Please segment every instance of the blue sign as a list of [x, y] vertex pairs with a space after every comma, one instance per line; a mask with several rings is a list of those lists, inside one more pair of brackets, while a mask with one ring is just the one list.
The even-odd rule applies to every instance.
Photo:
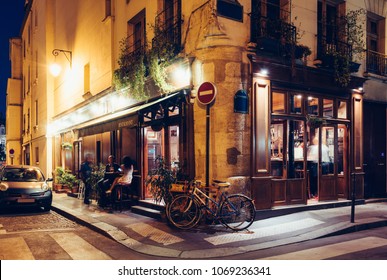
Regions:
[[248, 114], [249, 112], [249, 104], [247, 92], [244, 90], [238, 90], [235, 95], [234, 98], [234, 112], [237, 113]]

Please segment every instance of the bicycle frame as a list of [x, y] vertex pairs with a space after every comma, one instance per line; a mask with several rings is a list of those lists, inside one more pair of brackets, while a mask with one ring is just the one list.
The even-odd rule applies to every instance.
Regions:
[[173, 200], [168, 208], [169, 212], [168, 217], [172, 224], [181, 229], [188, 229], [196, 225], [201, 219], [205, 208], [206, 214], [212, 216], [213, 221], [218, 220], [227, 227], [236, 231], [245, 229], [251, 225], [254, 220], [255, 214], [255, 208], [251, 199], [242, 194], [233, 194], [229, 196], [227, 192], [223, 189], [229, 186], [229, 183], [219, 182], [222, 184], [215, 184], [217, 187], [217, 197], [211, 197], [207, 191], [199, 188], [201, 182], [191, 181], [188, 186], [186, 194], [178, 196]]
[[[214, 200], [201, 190], [197, 187], [195, 185], [191, 195], [192, 196], [197, 199], [200, 203], [200, 207], [205, 209], [210, 212], [213, 217], [218, 218], [219, 218], [219, 212], [220, 206], [222, 202], [227, 200], [227, 197], [221, 189], [223, 187], [219, 187], [219, 191], [220, 195], [218, 201]], [[208, 199], [215, 206], [214, 210], [209, 207], [208, 203]]]

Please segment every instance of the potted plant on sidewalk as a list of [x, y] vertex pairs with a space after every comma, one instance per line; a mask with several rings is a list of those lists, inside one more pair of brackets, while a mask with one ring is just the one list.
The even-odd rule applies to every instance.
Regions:
[[156, 168], [150, 171], [145, 183], [153, 197], [156, 203], [164, 202], [166, 204], [170, 202], [172, 198], [172, 195], [170, 191], [172, 184], [176, 183], [177, 179], [177, 175], [179, 170], [178, 168], [172, 169], [162, 156], [158, 156], [155, 160]]

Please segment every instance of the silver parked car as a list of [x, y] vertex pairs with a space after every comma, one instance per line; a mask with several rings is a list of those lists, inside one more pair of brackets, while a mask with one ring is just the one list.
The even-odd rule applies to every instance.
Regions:
[[49, 211], [52, 203], [52, 192], [47, 182], [52, 180], [52, 178], [48, 179], [45, 178], [41, 170], [37, 167], [24, 165], [4, 165], [0, 171], [0, 208], [12, 206], [38, 206], [43, 207], [45, 211]]

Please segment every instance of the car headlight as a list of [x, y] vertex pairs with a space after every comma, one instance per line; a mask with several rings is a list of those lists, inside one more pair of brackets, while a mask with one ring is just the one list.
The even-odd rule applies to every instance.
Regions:
[[0, 186], [0, 191], [6, 191], [8, 189], [8, 185], [3, 183], [1, 183]]
[[43, 191], [48, 191], [49, 190], [49, 186], [46, 182], [44, 183], [43, 183], [41, 187]]

